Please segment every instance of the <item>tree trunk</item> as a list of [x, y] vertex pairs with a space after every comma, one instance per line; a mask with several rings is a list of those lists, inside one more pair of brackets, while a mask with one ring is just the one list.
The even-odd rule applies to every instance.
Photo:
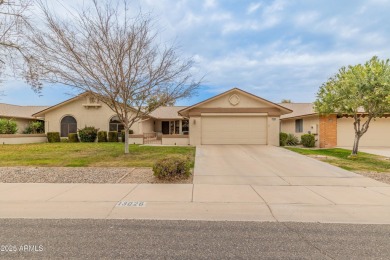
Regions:
[[360, 138], [361, 136], [357, 134], [355, 134], [354, 144], [353, 146], [352, 155], [357, 155], [358, 153], [358, 149]]
[[125, 154], [128, 154], [129, 152], [129, 127], [125, 126], [125, 134], [124, 132], [125, 139], [125, 143], [124, 141], [125, 147]]

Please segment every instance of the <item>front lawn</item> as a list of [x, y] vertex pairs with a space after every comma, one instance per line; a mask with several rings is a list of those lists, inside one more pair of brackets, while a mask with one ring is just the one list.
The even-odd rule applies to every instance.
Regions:
[[318, 158], [318, 159], [347, 170], [356, 172], [360, 173], [367, 172], [382, 172], [390, 173], [390, 161], [384, 157], [376, 155], [359, 152], [357, 157], [350, 157], [351, 153], [351, 150], [343, 149], [339, 148], [323, 149], [311, 149], [291, 147], [285, 147], [286, 149], [305, 155]]
[[9, 166], [39, 166], [62, 167], [151, 167], [156, 160], [163, 158], [168, 155], [183, 155], [188, 157], [192, 165], [194, 164], [195, 147], [163, 146], [149, 146], [129, 145], [130, 154], [124, 155], [124, 143], [44, 143], [40, 144], [7, 145], [0, 145], [0, 166], [4, 167]]

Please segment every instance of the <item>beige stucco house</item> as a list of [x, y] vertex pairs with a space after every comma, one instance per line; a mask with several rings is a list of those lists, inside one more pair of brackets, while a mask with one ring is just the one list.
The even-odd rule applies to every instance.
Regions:
[[[151, 142], [155, 143], [179, 145], [222, 144], [250, 144], [279, 145], [280, 116], [293, 111], [280, 105], [271, 102], [237, 88], [236, 88], [189, 107], [161, 107], [132, 126], [133, 134], [130, 138], [130, 143], [146, 143]], [[45, 120], [45, 132], [60, 132], [61, 137], [67, 137], [69, 133], [75, 133], [80, 128], [87, 126], [93, 126], [103, 131], [119, 131], [124, 128], [117, 119], [115, 113], [106, 105], [85, 93], [61, 103], [38, 112], [32, 115]]]
[[[282, 105], [292, 110], [292, 113], [283, 115], [281, 117], [281, 132], [290, 133], [299, 137], [303, 134], [311, 133], [316, 136], [316, 146], [321, 148], [336, 147], [349, 147], [353, 146], [354, 138], [354, 133], [353, 118], [334, 114], [327, 116], [321, 116], [315, 112], [313, 103], [283, 103]], [[385, 146], [390, 146], [390, 118], [387, 116], [371, 121], [369, 129], [362, 137], [360, 141], [360, 146], [364, 147]]]

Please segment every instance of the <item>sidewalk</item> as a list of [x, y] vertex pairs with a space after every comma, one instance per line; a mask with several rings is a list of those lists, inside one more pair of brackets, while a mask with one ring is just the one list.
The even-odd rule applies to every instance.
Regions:
[[[375, 181], [367, 178], [359, 178], [360, 182], [351, 186], [342, 183], [333, 183], [328, 186], [313, 184], [313, 180], [308, 180], [305, 185], [298, 186], [290, 185], [225, 185], [203, 184], [40, 184], [28, 183], [12, 184], [0, 183], [0, 218], [48, 218], [52, 219], [75, 218], [110, 219], [148, 219], [171, 220], [268, 221], [316, 222], [329, 223], [347, 223], [390, 224], [390, 185]], [[365, 179], [365, 187], [360, 186], [362, 179]], [[129, 202], [141, 202], [137, 204]]]

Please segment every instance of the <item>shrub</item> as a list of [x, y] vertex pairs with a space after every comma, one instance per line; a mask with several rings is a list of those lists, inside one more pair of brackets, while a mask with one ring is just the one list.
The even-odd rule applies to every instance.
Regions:
[[0, 119], [0, 134], [16, 134], [18, 130], [17, 125], [17, 124], [14, 120], [10, 119], [9, 120], [5, 119]]
[[118, 132], [116, 131], [109, 131], [108, 134], [108, 142], [118, 142]]
[[312, 134], [305, 134], [301, 136], [301, 142], [304, 147], [314, 147], [315, 145], [315, 136]]
[[190, 166], [188, 162], [189, 161], [186, 157], [182, 156], [170, 156], [159, 160], [153, 165], [153, 169], [154, 175], [155, 176], [160, 179], [167, 179], [184, 178], [188, 178], [191, 174], [190, 170]]
[[98, 134], [98, 142], [107, 142], [107, 132], [105, 131], [99, 131]]
[[[124, 142], [125, 142], [125, 130], [122, 130], [121, 133], [121, 141]], [[132, 129], [129, 129], [129, 134], [133, 134], [134, 133]]]
[[91, 127], [86, 126], [82, 129], [79, 129], [79, 137], [81, 142], [95, 142], [97, 135], [98, 129], [94, 128], [96, 127], [89, 126]]
[[59, 132], [48, 132], [47, 134], [48, 142], [50, 143], [59, 142], [61, 141]]
[[41, 121], [34, 121], [30, 122], [28, 126], [27, 126], [23, 132], [25, 134], [37, 134], [44, 133], [44, 123]]
[[297, 136], [296, 138], [296, 136], [292, 134], [288, 134], [286, 140], [286, 145], [289, 146], [294, 146], [299, 144], [299, 140]]
[[68, 142], [73, 143], [79, 142], [78, 136], [77, 133], [69, 133], [68, 136]]
[[281, 132], [280, 135], [280, 146], [286, 146], [287, 143], [286, 143], [288, 136], [288, 134], [286, 133]]

